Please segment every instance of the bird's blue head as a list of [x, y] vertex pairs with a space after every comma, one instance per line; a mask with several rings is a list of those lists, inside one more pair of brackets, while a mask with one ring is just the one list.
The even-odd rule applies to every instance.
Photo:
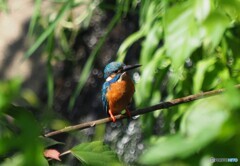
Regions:
[[124, 63], [118, 62], [112, 62], [108, 64], [107, 64], [104, 70], [104, 78], [107, 79], [111, 74], [118, 73], [118, 71], [121, 71], [125, 65]]

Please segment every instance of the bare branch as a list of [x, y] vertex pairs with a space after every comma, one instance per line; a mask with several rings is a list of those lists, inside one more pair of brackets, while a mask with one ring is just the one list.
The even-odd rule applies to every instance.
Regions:
[[[151, 106], [146, 108], [140, 109], [135, 110], [131, 112], [132, 117], [133, 116], [140, 115], [154, 111], [161, 109], [169, 108], [170, 107], [184, 103], [190, 102], [196, 100], [220, 94], [225, 90], [223, 89], [218, 89], [220, 90], [215, 90], [204, 92], [197, 94], [175, 99], [170, 101], [160, 103], [156, 105]], [[63, 133], [77, 130], [81, 130], [95, 126], [101, 124], [109, 122], [111, 122], [111, 118], [104, 118], [102, 119], [101, 119], [84, 123], [72, 126], [69, 126], [62, 129], [56, 131], [50, 132], [44, 135], [46, 137], [48, 137]], [[116, 117], [116, 120], [124, 119], [129, 117], [126, 115], [118, 115], [114, 117]], [[234, 87], [240, 89], [240, 84], [239, 84]]]

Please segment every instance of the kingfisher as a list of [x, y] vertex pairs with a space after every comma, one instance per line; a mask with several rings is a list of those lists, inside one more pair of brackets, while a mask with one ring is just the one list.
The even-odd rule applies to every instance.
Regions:
[[127, 107], [130, 103], [132, 99], [135, 89], [134, 84], [131, 78], [126, 72], [130, 70], [142, 66], [138, 64], [134, 65], [125, 65], [124, 63], [118, 62], [112, 62], [108, 64], [107, 64], [104, 70], [104, 79], [106, 80], [102, 88], [102, 100], [104, 109], [110, 117], [113, 122], [117, 122], [116, 121], [115, 115], [119, 114], [125, 109], [128, 116], [131, 116], [129, 109]]

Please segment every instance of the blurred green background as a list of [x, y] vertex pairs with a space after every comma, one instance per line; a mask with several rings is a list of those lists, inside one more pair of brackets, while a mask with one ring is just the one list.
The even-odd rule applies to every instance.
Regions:
[[[36, 0], [31, 2], [33, 10], [31, 16], [24, 24], [26, 31], [22, 32], [22, 38], [9, 46], [10, 54], [3, 58], [0, 68], [0, 159], [1, 165], [128, 165], [235, 165], [240, 163], [240, 92], [232, 87], [240, 82], [240, 0], [234, 0], [119, 0]], [[133, 108], [144, 108], [165, 101], [205, 91], [226, 88], [226, 93], [216, 96], [162, 110], [158, 110], [130, 120], [123, 120], [119, 122], [106, 124], [89, 129], [62, 134], [49, 139], [38, 137], [50, 131], [60, 129], [66, 126], [102, 118], [107, 116], [102, 108], [101, 99], [101, 86], [104, 81], [102, 72], [105, 65], [112, 61], [121, 61], [127, 64], [143, 64], [140, 70], [131, 73], [136, 85]], [[21, 63], [31, 62], [32, 66], [29, 72], [32, 77], [25, 78], [8, 76], [6, 70], [9, 64], [15, 57], [14, 44], [20, 43], [24, 42], [24, 53], [21, 57]], [[61, 157], [62, 161], [48, 161], [42, 156], [45, 148], [53, 148], [63, 152], [71, 149], [71, 154]], [[8, 6], [11, 1], [0, 0], [0, 12], [5, 15], [15, 11]], [[238, 163], [226, 162], [212, 162], [212, 158], [233, 158]], [[34, 89], [32, 82], [37, 82], [40, 88]], [[42, 67], [36, 67], [40, 62]]]

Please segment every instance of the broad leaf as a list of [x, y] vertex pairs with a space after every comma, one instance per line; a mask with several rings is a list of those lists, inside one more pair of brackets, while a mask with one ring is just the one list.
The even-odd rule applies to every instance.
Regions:
[[141, 56], [140, 62], [143, 66], [148, 64], [148, 63], [153, 57], [154, 53], [157, 49], [160, 42], [160, 40], [162, 37], [162, 31], [161, 24], [158, 23], [154, 25], [153, 26], [152, 28], [147, 35], [142, 47]]
[[223, 34], [228, 26], [230, 26], [230, 21], [225, 14], [220, 13], [222, 12], [214, 11], [216, 12], [212, 12], [209, 16], [203, 23], [203, 27], [204, 39], [203, 41], [204, 47], [207, 51], [212, 52], [214, 49], [219, 43], [222, 38]]
[[143, 30], [140, 30], [132, 34], [127, 38], [125, 40], [121, 45], [119, 48], [118, 52], [117, 55], [118, 53], [118, 57], [117, 61], [121, 61], [122, 62], [125, 58], [127, 52], [130, 47], [131, 46], [145, 35]]
[[16, 79], [13, 80], [3, 81], [0, 82], [0, 113], [3, 109], [3, 108], [10, 104], [14, 98], [18, 95], [20, 87], [21, 81], [22, 80]]
[[173, 64], [174, 69], [178, 69], [191, 54], [196, 48], [200, 46], [201, 42], [200, 40], [199, 25], [198, 25], [194, 16], [194, 11], [192, 7], [192, 4], [188, 2], [184, 3], [186, 4], [179, 5], [172, 8], [167, 11], [165, 19], [165, 44], [168, 56], [171, 57]]
[[216, 138], [220, 134], [223, 124], [227, 121], [229, 116], [229, 112], [227, 112], [229, 108], [226, 102], [224, 102], [223, 97], [214, 97], [214, 98], [203, 100], [194, 104], [187, 112], [184, 117], [181, 124], [181, 130], [177, 134], [159, 138], [159, 140], [152, 145], [143, 154], [140, 158], [140, 163], [145, 164], [158, 164], [165, 161], [176, 158], [184, 158], [197, 152], [203, 148]]
[[196, 0], [195, 3], [195, 17], [201, 22], [207, 17], [211, 10], [211, 0]]
[[95, 141], [97, 142], [85, 143], [83, 143], [78, 145], [71, 149], [71, 153], [79, 160], [85, 165], [100, 166], [105, 166], [109, 165], [113, 166], [116, 165], [120, 165], [120, 164], [117, 158], [116, 154], [107, 147], [108, 146], [103, 145], [103, 143], [99, 141]]
[[43, 143], [45, 148], [55, 145], [60, 145], [58, 144], [64, 145], [64, 143], [62, 142], [57, 141], [51, 138], [46, 137], [42, 137], [42, 135], [40, 138]]
[[209, 68], [210, 67], [216, 62], [216, 58], [214, 57], [212, 58], [206, 59], [201, 61], [197, 63], [196, 69], [197, 69], [195, 74], [193, 78], [194, 83], [193, 90], [194, 93], [198, 93], [201, 90], [205, 76], [205, 74]]
[[0, 156], [2, 156], [6, 154], [15, 154], [17, 153], [12, 153], [17, 151], [22, 157], [21, 164], [19, 165], [27, 165], [42, 166], [46, 165], [46, 161], [44, 157], [43, 156], [43, 148], [42, 143], [39, 138], [40, 132], [41, 129], [39, 124], [34, 117], [31, 112], [22, 107], [11, 106], [6, 112], [7, 115], [13, 119], [14, 119], [12, 125], [14, 125], [14, 129], [16, 129], [6, 134], [5, 133], [1, 134], [0, 141]]

